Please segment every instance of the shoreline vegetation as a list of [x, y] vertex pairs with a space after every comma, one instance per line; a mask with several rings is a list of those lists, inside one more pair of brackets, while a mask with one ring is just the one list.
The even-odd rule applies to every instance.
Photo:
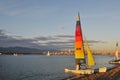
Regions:
[[107, 72], [96, 73], [88, 75], [77, 75], [64, 79], [65, 80], [120, 80], [120, 64], [119, 66], [112, 68], [108, 69]]

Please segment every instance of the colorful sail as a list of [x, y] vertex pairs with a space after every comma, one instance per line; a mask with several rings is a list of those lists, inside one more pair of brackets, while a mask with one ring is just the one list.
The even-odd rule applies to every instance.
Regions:
[[115, 56], [115, 60], [118, 60], [118, 41], [116, 44], [116, 49]]
[[84, 48], [83, 41], [82, 32], [80, 20], [80, 16], [79, 13], [78, 13], [76, 25], [75, 38], [75, 58], [78, 59], [85, 59]]
[[93, 56], [89, 47], [88, 42], [85, 37], [86, 48], [88, 57], [88, 67], [93, 66], [95, 65], [95, 61]]

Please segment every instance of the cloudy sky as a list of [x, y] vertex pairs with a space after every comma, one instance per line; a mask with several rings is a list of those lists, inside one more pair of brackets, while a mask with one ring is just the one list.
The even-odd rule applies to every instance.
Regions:
[[87, 38], [92, 48], [97, 50], [99, 49], [103, 50], [104, 49], [115, 49], [115, 45], [116, 41], [120, 42], [120, 36], [119, 38], [120, 30], [120, 4], [119, 6], [120, 1], [118, 0], [73, 0], [23, 0], [0, 0], [0, 47], [9, 47], [20, 46], [24, 47], [43, 48], [50, 48], [48, 49], [57, 48], [62, 49], [69, 48], [73, 48], [74, 44], [74, 34], [76, 21], [76, 17], [79, 10], [81, 18], [81, 22], [83, 33]]

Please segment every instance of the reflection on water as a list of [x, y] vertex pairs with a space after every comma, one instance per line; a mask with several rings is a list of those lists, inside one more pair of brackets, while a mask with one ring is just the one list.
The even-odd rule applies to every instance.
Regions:
[[[74, 56], [51, 56], [47, 57], [49, 56], [35, 55], [25, 55], [14, 57], [16, 56], [11, 56], [5, 55], [7, 56], [0, 56], [0, 80], [60, 80], [66, 78], [70, 76], [72, 76], [72, 74], [64, 73], [64, 69], [67, 68], [69, 68], [74, 69], [75, 65]], [[102, 66], [106, 66], [110, 67], [112, 66], [108, 64], [108, 61], [112, 59], [111, 58], [110, 56], [95, 56], [96, 65], [95, 68], [102, 67]]]

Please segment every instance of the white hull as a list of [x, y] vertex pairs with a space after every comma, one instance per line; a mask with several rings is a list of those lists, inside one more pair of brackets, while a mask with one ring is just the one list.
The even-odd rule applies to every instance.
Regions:
[[[69, 73], [80, 74], [84, 74], [82, 75], [87, 74], [94, 74], [95, 72], [95, 70], [93, 69], [87, 69], [75, 70], [71, 70], [66, 68], [65, 71], [66, 73], [71, 72]], [[107, 67], [102, 67], [98, 68], [98, 71], [97, 72], [101, 73], [102, 71], [102, 73], [107, 71]]]
[[93, 74], [94, 73], [94, 69], [87, 69], [75, 70], [65, 69], [65, 72], [70, 72], [76, 74]]

